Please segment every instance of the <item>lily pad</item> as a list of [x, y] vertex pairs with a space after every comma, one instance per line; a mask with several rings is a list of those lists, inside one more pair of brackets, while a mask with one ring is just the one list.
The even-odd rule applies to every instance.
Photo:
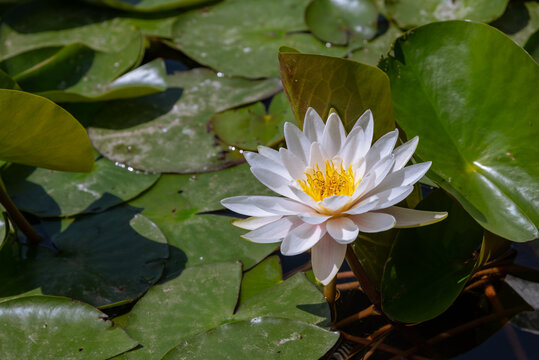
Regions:
[[515, 42], [523, 47], [531, 35], [539, 29], [539, 4], [535, 1], [510, 1], [503, 15], [492, 23], [490, 25], [495, 27], [502, 31], [515, 41]]
[[[420, 141], [415, 157], [434, 162], [427, 175], [457, 199], [472, 216], [487, 230], [513, 241], [527, 241], [538, 237], [537, 225], [539, 221], [538, 188], [539, 169], [534, 151], [539, 130], [535, 125], [539, 108], [539, 96], [535, 84], [539, 82], [539, 67], [523, 49], [497, 30], [487, 25], [460, 21], [431, 24], [412, 30], [404, 37], [398, 39], [395, 48], [396, 57], [388, 57], [381, 65], [390, 77], [397, 122], [409, 138], [419, 135]], [[494, 55], [504, 53], [503, 60]]]
[[385, 33], [367, 42], [363, 42], [361, 48], [351, 53], [351, 54], [348, 58], [373, 66], [377, 66], [382, 56], [389, 52], [395, 39], [403, 33], [394, 25], [390, 24], [389, 27]]
[[132, 337], [140, 341], [143, 347], [128, 354], [128, 359], [161, 359], [170, 348], [195, 335], [216, 327], [232, 317], [241, 281], [241, 263], [219, 263], [208, 265], [193, 267], [184, 270], [179, 277], [152, 287], [148, 292], [135, 306], [131, 312], [126, 325], [126, 332]]
[[[418, 205], [417, 210], [446, 211], [450, 214], [444, 221], [428, 226], [400, 230], [390, 253], [385, 267], [381, 285], [382, 305], [384, 313], [393, 319], [403, 322], [420, 322], [434, 318], [446, 310], [455, 300], [464, 287], [476, 263], [472, 254], [482, 242], [483, 229], [455, 202], [440, 189], [431, 193]], [[411, 261], [411, 259], [420, 259], [420, 261]]]
[[388, 132], [395, 129], [389, 82], [389, 78], [378, 68], [351, 60], [331, 57], [293, 52], [286, 52], [280, 51], [279, 56], [281, 67], [283, 85], [289, 99], [298, 122], [302, 124], [307, 109], [312, 106], [325, 120], [329, 114], [330, 109], [334, 108], [341, 117], [346, 129], [350, 131], [358, 118], [366, 109], [371, 109], [375, 120], [374, 137], [378, 138]]
[[93, 172], [80, 174], [35, 168], [21, 165], [12, 165], [1, 172], [10, 196], [19, 209], [41, 217], [70, 216], [85, 213], [96, 213], [104, 211], [111, 207], [130, 200], [154, 184], [158, 179], [160, 175], [137, 173], [118, 166], [106, 159], [100, 159], [95, 162]]
[[214, 113], [271, 96], [280, 89], [280, 83], [275, 79], [255, 81], [236, 78], [220, 77], [210, 70], [204, 69], [195, 69], [190, 71], [180, 72], [167, 77], [168, 89], [162, 93], [134, 99], [107, 102], [95, 116], [95, 120], [89, 130], [89, 135], [98, 151], [109, 159], [140, 170], [155, 172], [193, 173], [213, 171], [224, 168], [243, 161], [243, 156], [238, 152], [215, 140], [214, 134], [208, 128], [208, 121]]
[[334, 44], [345, 45], [354, 40], [371, 39], [376, 34], [377, 30], [378, 11], [375, 4], [370, 0], [313, 0], [308, 6], [305, 13], [305, 20], [313, 34], [323, 41], [328, 41]]
[[214, 1], [212, 0], [135, 0], [137, 1], [129, 0], [85, 0], [88, 2], [109, 6], [115, 8], [129, 11], [150, 12], [163, 11], [177, 8], [181, 8], [205, 4]]
[[174, 44], [188, 56], [200, 63], [228, 75], [234, 75], [252, 78], [279, 77], [279, 69], [276, 56], [279, 46], [291, 46], [304, 52], [340, 56], [346, 55], [346, 48], [333, 46], [328, 46], [304, 31], [308, 29], [304, 22], [304, 12], [309, 0], [228, 0], [207, 8], [193, 10], [180, 16], [172, 29]]
[[452, 20], [470, 20], [484, 22], [489, 22], [495, 20], [503, 14], [509, 0], [426, 0], [419, 2], [412, 0], [385, 0], [385, 7], [391, 18], [396, 21], [401, 28], [409, 28], [437, 21]]
[[40, 358], [44, 360], [71, 359], [89, 360], [100, 359], [106, 359], [134, 348], [138, 343], [126, 335], [124, 331], [108, 320], [106, 315], [91, 306], [65, 298], [40, 296], [33, 296], [7, 301], [0, 303], [0, 349], [2, 349], [2, 359], [7, 360]]
[[[132, 207], [123, 206], [98, 214], [71, 220], [42, 222], [44, 232], [49, 235], [57, 252], [49, 248], [22, 245], [12, 240], [0, 250], [0, 297], [12, 297], [32, 293], [66, 296], [97, 306], [101, 306], [135, 298], [145, 291], [160, 278], [169, 250], [165, 238], [157, 226]], [[171, 246], [171, 252], [178, 251]]]
[[56, 170], [82, 172], [91, 170], [94, 162], [93, 153], [93, 148], [89, 140], [85, 129], [66, 111], [49, 100], [39, 96], [15, 90], [0, 89], [0, 126], [2, 130], [0, 137], [0, 159], [12, 162]]
[[283, 140], [284, 134], [284, 122], [296, 122], [284, 93], [278, 93], [272, 100], [267, 113], [263, 103], [259, 102], [245, 107], [230, 110], [217, 114], [212, 117], [212, 126], [215, 133], [221, 140], [230, 145], [246, 150], [256, 151], [258, 145], [272, 146]]
[[262, 359], [276, 358], [281, 359], [317, 359], [322, 358], [329, 348], [328, 344], [334, 344], [339, 336], [337, 332], [331, 332], [307, 323], [286, 319], [264, 317], [222, 325], [216, 329], [189, 339], [167, 353], [163, 360], [186, 359], [195, 360], [209, 359], [218, 354], [220, 359], [226, 359], [230, 360], [243, 358]]
[[19, 89], [19, 87], [17, 83], [7, 74], [4, 71], [0, 70], [0, 89]]
[[43, 48], [68, 45], [75, 43], [83, 44], [94, 50], [105, 52], [113, 52], [123, 48], [132, 36], [134, 28], [132, 24], [116, 17], [116, 12], [105, 11], [99, 8], [86, 6], [71, 1], [59, 0], [41, 1], [37, 0], [17, 6], [5, 14], [0, 25], [0, 59], [4, 60], [27, 51]]
[[239, 303], [240, 306], [250, 299], [278, 284], [282, 282], [282, 271], [280, 259], [277, 255], [273, 255], [264, 260], [248, 271], [243, 276], [241, 287]]

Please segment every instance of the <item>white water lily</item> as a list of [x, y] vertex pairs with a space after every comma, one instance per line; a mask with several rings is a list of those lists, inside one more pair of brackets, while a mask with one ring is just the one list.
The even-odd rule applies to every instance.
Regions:
[[369, 109], [358, 119], [348, 136], [337, 113], [330, 113], [326, 125], [314, 109], [310, 108], [306, 112], [303, 132], [290, 122], [285, 124], [284, 131], [287, 148], [282, 148], [278, 151], [260, 145], [258, 153], [248, 152], [244, 154], [255, 177], [268, 188], [285, 197], [269, 196], [238, 196], [221, 200], [222, 205], [237, 213], [251, 217], [235, 221], [234, 225], [251, 231], [242, 236], [246, 239], [258, 243], [282, 242], [281, 251], [283, 255], [296, 255], [311, 249], [312, 268], [315, 276], [322, 284], [327, 285], [337, 273], [344, 259], [347, 245], [355, 240], [360, 232], [371, 233], [384, 231], [395, 227], [400, 228], [427, 225], [441, 220], [448, 216], [446, 212], [421, 211], [393, 206], [408, 196], [413, 190], [413, 186], [429, 169], [431, 162], [419, 163], [405, 167], [417, 147], [418, 141], [417, 137], [394, 149], [398, 136], [397, 129], [384, 135], [371, 147], [374, 126], [372, 114]]

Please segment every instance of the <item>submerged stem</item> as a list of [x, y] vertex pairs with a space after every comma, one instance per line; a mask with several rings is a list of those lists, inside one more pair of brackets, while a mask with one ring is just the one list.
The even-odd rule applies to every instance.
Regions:
[[16, 206], [11, 199], [7, 193], [7, 190], [0, 176], [0, 202], [4, 207], [10, 216], [11, 219], [15, 224], [24, 234], [27, 238], [29, 242], [36, 244], [42, 241], [42, 237], [34, 230], [32, 226], [23, 215]]

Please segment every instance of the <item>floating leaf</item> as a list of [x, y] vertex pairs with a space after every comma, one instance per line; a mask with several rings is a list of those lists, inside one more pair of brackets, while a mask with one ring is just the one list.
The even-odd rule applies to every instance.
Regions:
[[0, 89], [18, 89], [20, 88], [14, 80], [7, 74], [4, 71], [0, 70]]
[[154, 184], [160, 176], [156, 174], [147, 174], [137, 173], [118, 166], [106, 159], [101, 159], [96, 161], [92, 172], [85, 174], [78, 174], [35, 168], [19, 165], [12, 165], [3, 171], [2, 175], [10, 196], [19, 209], [41, 217], [70, 216], [85, 213], [95, 213], [104, 211], [111, 207], [130, 200]]
[[[419, 228], [401, 229], [391, 250], [384, 272], [381, 285], [382, 305], [384, 313], [393, 319], [404, 322], [420, 322], [434, 318], [446, 310], [455, 300], [463, 288], [477, 261], [473, 259], [473, 253], [481, 243], [483, 232], [481, 227], [455, 202], [441, 190], [435, 190], [418, 205], [417, 210], [446, 211], [450, 214], [447, 219], [439, 223]], [[414, 262], [410, 259], [422, 259]]]
[[495, 21], [490, 24], [507, 34], [511, 38], [520, 46], [524, 46], [532, 34], [536, 32], [539, 28], [539, 4], [535, 1], [510, 1], [504, 14]]
[[299, 359], [320, 359], [327, 352], [330, 344], [334, 344], [339, 337], [338, 333], [325, 330], [307, 323], [292, 320], [266, 317], [262, 317], [223, 325], [213, 330], [189, 339], [167, 353], [163, 360], [185, 359], [196, 360], [209, 359], [218, 354], [220, 359], [238, 359], [242, 358], [259, 359], [266, 359], [273, 358], [294, 360]]
[[392, 44], [396, 38], [403, 33], [394, 25], [390, 24], [388, 30], [383, 34], [367, 42], [362, 43], [362, 47], [352, 53], [349, 58], [369, 65], [376, 66], [382, 56], [389, 52]]
[[345, 127], [349, 131], [363, 112], [368, 109], [372, 110], [375, 121], [374, 136], [377, 138], [394, 129], [393, 109], [391, 103], [391, 95], [388, 77], [380, 69], [351, 60], [317, 55], [280, 51], [279, 58], [281, 65], [282, 81], [298, 122], [302, 123], [308, 107], [312, 107], [325, 119], [333, 107], [340, 115]]
[[410, 28], [414, 26], [423, 25], [434, 21], [453, 20], [469, 20], [485, 22], [489, 22], [494, 20], [502, 15], [507, 5], [509, 0], [426, 0], [419, 2], [412, 0], [385, 0], [385, 7], [391, 18], [397, 22], [401, 28]]
[[218, 326], [233, 315], [241, 280], [241, 263], [219, 263], [185, 269], [179, 276], [169, 281], [153, 286], [148, 292], [135, 306], [131, 312], [126, 327], [127, 334], [140, 341], [143, 347], [128, 354], [128, 359], [161, 359], [170, 348], [195, 335]]
[[374, 3], [370, 0], [313, 0], [307, 7], [305, 14], [305, 20], [310, 30], [320, 39], [324, 41], [328, 41], [334, 44], [345, 45], [350, 41], [356, 39], [371, 39], [376, 33], [377, 29], [378, 11]]
[[247, 150], [256, 151], [258, 145], [272, 146], [283, 140], [284, 134], [284, 122], [291, 122], [296, 123], [289, 104], [283, 93], [279, 93], [273, 98], [267, 113], [263, 103], [259, 102], [245, 107], [230, 110], [214, 115], [211, 120], [214, 132], [224, 142], [235, 147]]
[[0, 126], [2, 130], [0, 137], [0, 159], [23, 164], [56, 170], [82, 172], [91, 170], [94, 162], [92, 146], [85, 130], [67, 111], [45, 98], [16, 90], [0, 89]]
[[115, 8], [129, 11], [150, 12], [163, 11], [178, 8], [200, 5], [211, 2], [213, 0], [139, 0], [135, 1], [131, 0], [85, 0], [88, 2], [109, 6]]
[[[89, 303], [95, 306], [101, 306], [135, 298], [145, 291], [160, 278], [164, 267], [164, 260], [168, 257], [169, 251], [165, 238], [157, 226], [133, 208], [123, 206], [95, 215], [91, 215], [74, 220], [50, 221], [42, 223], [45, 232], [50, 235], [57, 252], [45, 247], [25, 246], [12, 240], [0, 250], [0, 297], [9, 297], [32, 293], [66, 296]], [[179, 250], [171, 246], [171, 254]]]
[[305, 52], [341, 56], [345, 55], [347, 49], [340, 47], [328, 47], [313, 36], [304, 32], [307, 28], [303, 20], [303, 14], [309, 0], [256, 0], [232, 0], [219, 3], [213, 6], [188, 12], [179, 17], [173, 28], [174, 44], [184, 53], [198, 62], [228, 75], [236, 75], [252, 78], [279, 77], [279, 69], [276, 54], [280, 46], [291, 46]]
[[0, 303], [0, 349], [2, 349], [2, 359], [7, 360], [40, 358], [44, 360], [71, 359], [89, 360], [100, 359], [106, 359], [134, 348], [138, 343], [126, 335], [123, 330], [115, 326], [111, 321], [107, 320], [107, 316], [91, 306], [65, 298], [40, 296], [33, 296], [7, 301]]
[[154, 172], [170, 172], [185, 173], [208, 172], [224, 168], [243, 161], [243, 155], [216, 141], [213, 133], [208, 130], [208, 121], [213, 113], [268, 97], [279, 90], [280, 84], [275, 80], [252, 81], [238, 78], [219, 77], [212, 71], [205, 69], [195, 69], [190, 71], [176, 73], [167, 77], [168, 90], [163, 93], [134, 99], [107, 102], [96, 115], [92, 126], [89, 130], [89, 135], [98, 151], [111, 160], [125, 164], [136, 169]]
[[282, 282], [282, 270], [279, 256], [273, 255], [264, 260], [248, 271], [244, 273], [241, 288], [239, 302], [240, 306], [250, 299], [260, 294], [274, 286]]
[[[513, 241], [527, 241], [538, 237], [536, 224], [539, 223], [538, 189], [539, 168], [534, 151], [539, 133], [535, 124], [539, 110], [539, 96], [535, 84], [539, 83], [539, 67], [524, 50], [498, 31], [484, 24], [458, 21], [431, 24], [412, 30], [397, 40], [394, 57], [388, 57], [381, 65], [390, 77], [397, 122], [409, 138], [419, 135], [420, 141], [415, 157], [433, 162], [428, 175], [459, 201], [475, 220], [491, 232]], [[496, 55], [504, 53], [503, 59]]]

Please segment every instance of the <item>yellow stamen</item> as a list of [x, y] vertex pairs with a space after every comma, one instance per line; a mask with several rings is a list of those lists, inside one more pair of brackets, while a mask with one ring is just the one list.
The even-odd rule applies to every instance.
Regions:
[[304, 180], [297, 180], [303, 191], [317, 202], [333, 195], [346, 195], [351, 196], [354, 192], [357, 186], [354, 177], [354, 175], [351, 164], [348, 169], [344, 169], [342, 160], [339, 168], [336, 168], [334, 163], [328, 159], [325, 162], [326, 168], [324, 172], [322, 172], [317, 164], [312, 168], [307, 169], [304, 173], [308, 179]]

